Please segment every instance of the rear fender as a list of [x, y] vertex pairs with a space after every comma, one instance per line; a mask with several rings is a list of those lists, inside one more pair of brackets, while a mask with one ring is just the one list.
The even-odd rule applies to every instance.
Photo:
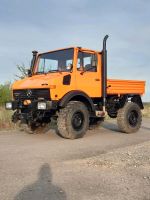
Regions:
[[144, 108], [141, 97], [140, 95], [136, 95], [132, 97], [131, 100], [133, 102], [138, 104], [141, 109], [145, 109]]

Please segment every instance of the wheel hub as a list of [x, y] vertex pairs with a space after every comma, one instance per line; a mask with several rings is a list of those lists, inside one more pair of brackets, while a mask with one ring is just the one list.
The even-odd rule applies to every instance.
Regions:
[[129, 124], [133, 127], [135, 127], [137, 125], [138, 119], [138, 115], [137, 111], [134, 110], [130, 112], [128, 116]]
[[82, 112], [78, 111], [79, 112], [74, 113], [72, 117], [72, 125], [74, 129], [78, 131], [82, 129], [84, 121], [84, 116]]

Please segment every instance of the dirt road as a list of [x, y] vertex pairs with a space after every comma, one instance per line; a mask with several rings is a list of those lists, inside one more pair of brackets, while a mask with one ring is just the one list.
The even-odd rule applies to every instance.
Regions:
[[150, 119], [144, 119], [142, 127], [138, 133], [128, 135], [119, 132], [114, 121], [105, 122], [101, 127], [94, 130], [89, 130], [85, 137], [83, 139], [73, 140], [66, 140], [56, 135], [54, 130], [51, 130], [45, 134], [30, 135], [22, 132], [12, 131], [0, 131], [0, 200], [85, 200], [122, 200], [126, 199], [133, 200], [149, 200], [150, 198]]

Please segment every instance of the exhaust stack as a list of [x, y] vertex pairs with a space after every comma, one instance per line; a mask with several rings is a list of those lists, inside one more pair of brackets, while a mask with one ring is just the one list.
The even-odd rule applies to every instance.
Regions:
[[33, 57], [31, 62], [31, 66], [30, 70], [31, 68], [31, 72], [32, 74], [33, 70], [35, 63], [38, 52], [36, 51], [32, 51]]
[[109, 36], [107, 35], [106, 35], [103, 40], [103, 44], [102, 57], [102, 90], [103, 106], [103, 110], [105, 113], [106, 109], [106, 105], [107, 89], [107, 55], [106, 42]]

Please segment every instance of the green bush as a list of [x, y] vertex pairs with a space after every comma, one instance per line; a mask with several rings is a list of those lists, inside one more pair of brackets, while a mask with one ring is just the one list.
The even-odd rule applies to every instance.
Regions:
[[0, 86], [0, 106], [2, 106], [6, 103], [5, 102], [10, 100], [11, 99], [11, 95], [10, 86], [11, 85], [9, 81], [8, 83], [2, 84]]

